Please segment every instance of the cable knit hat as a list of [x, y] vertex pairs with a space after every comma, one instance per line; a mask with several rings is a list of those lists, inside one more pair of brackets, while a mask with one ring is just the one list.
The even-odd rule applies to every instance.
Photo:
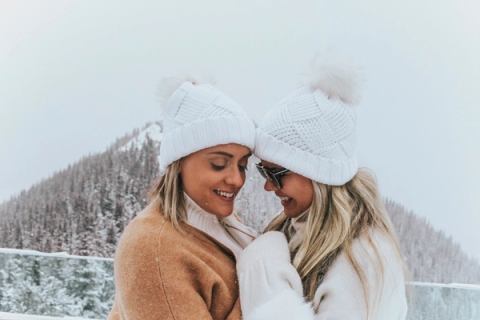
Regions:
[[222, 144], [235, 143], [254, 149], [255, 129], [254, 124], [244, 111], [241, 106], [216, 88], [209, 84], [201, 84], [191, 81], [184, 81], [171, 95], [166, 102], [164, 107], [163, 134], [160, 148], [159, 161], [160, 171], [163, 175], [168, 165], [181, 158], [202, 149]]
[[356, 156], [356, 114], [353, 106], [356, 102], [357, 98], [355, 90], [355, 76], [351, 69], [338, 66], [317, 65], [314, 69], [313, 75], [306, 85], [292, 93], [276, 105], [263, 119], [259, 124], [256, 133], [256, 140], [255, 153], [261, 159], [277, 164], [320, 183], [331, 185], [342, 185], [349, 181], [357, 173], [358, 167]]

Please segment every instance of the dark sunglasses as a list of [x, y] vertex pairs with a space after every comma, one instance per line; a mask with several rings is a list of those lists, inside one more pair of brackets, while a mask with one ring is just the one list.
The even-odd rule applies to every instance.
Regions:
[[266, 179], [274, 183], [277, 188], [280, 189], [282, 188], [281, 178], [290, 171], [290, 170], [283, 168], [269, 168], [265, 167], [260, 163], [256, 163], [256, 167], [261, 175]]

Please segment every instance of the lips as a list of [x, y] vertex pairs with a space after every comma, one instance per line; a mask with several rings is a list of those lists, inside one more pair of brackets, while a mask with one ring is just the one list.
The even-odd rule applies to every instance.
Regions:
[[230, 192], [219, 189], [214, 189], [214, 192], [220, 197], [224, 200], [231, 201], [235, 198], [236, 193], [234, 192]]
[[284, 207], [288, 205], [292, 199], [292, 198], [278, 194], [275, 194], [280, 198], [282, 206], [284, 206]]

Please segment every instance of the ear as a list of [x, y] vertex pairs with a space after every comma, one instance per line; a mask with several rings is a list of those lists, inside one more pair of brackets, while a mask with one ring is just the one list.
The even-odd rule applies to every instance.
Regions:
[[179, 161], [179, 175], [181, 176], [183, 172], [184, 160], [184, 158], [181, 158]]

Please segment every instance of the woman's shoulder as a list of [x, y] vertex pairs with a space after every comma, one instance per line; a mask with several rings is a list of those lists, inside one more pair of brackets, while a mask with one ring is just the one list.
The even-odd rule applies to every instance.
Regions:
[[[179, 230], [175, 229], [171, 223], [161, 212], [160, 208], [153, 203], [151, 203], [136, 215], [130, 222], [125, 229], [119, 241], [116, 252], [116, 258], [122, 255], [138, 255], [142, 258], [148, 259], [158, 255], [159, 253], [174, 249], [181, 245], [184, 240]], [[170, 246], [173, 242], [176, 246]]]
[[152, 236], [157, 236], [161, 234], [168, 229], [168, 221], [161, 212], [159, 207], [155, 206], [155, 204], [151, 203], [136, 215], [136, 217], [129, 222], [122, 235], [122, 239], [127, 237], [131, 240], [146, 240]]
[[381, 230], [372, 229], [365, 232], [355, 240], [352, 245], [352, 252], [354, 256], [363, 267], [368, 269], [370, 267], [379, 259], [384, 267], [392, 268], [395, 265], [401, 268], [402, 262], [402, 258], [395, 242], [396, 241], [394, 237]]
[[215, 242], [208, 236], [186, 223], [180, 222], [178, 227], [174, 227], [172, 223], [163, 215], [159, 206], [152, 202], [136, 216], [128, 225], [125, 229], [120, 239], [117, 249], [116, 256], [126, 252], [129, 254], [142, 254], [142, 257], [155, 255], [155, 257], [167, 256], [167, 257], [184, 255], [188, 256], [205, 255], [213, 255], [217, 252], [224, 254]]
[[[335, 288], [340, 284], [352, 288], [356, 288], [359, 293], [362, 286], [357, 270], [362, 273], [365, 281], [371, 285], [378, 284], [379, 276], [383, 275], [384, 280], [389, 280], [393, 277], [397, 279], [399, 283], [403, 283], [404, 279], [403, 272], [403, 264], [402, 259], [395, 246], [394, 241], [386, 234], [377, 230], [371, 230], [355, 239], [352, 244], [350, 254], [343, 250], [334, 261], [328, 270], [323, 281], [324, 287], [331, 285]], [[351, 257], [355, 260], [355, 265], [352, 264]]]
[[[375, 299], [377, 293], [382, 295], [377, 307], [381, 310], [401, 307], [404, 311], [405, 289], [403, 270], [403, 264], [401, 258], [396, 252], [395, 244], [386, 233], [376, 230], [371, 230], [368, 234], [364, 234], [354, 240], [351, 249], [351, 255], [355, 260], [355, 266], [353, 265], [348, 253], [344, 250], [338, 256], [328, 270], [322, 282], [317, 289], [315, 299], [317, 305], [321, 304], [325, 313], [334, 312], [331, 310], [346, 310], [353, 309], [363, 313], [367, 310], [364, 304], [365, 293], [362, 282], [366, 283], [369, 298]], [[364, 281], [362, 281], [357, 271], [361, 272]], [[393, 299], [383, 300], [387, 296]], [[344, 319], [348, 319], [346, 314]]]

